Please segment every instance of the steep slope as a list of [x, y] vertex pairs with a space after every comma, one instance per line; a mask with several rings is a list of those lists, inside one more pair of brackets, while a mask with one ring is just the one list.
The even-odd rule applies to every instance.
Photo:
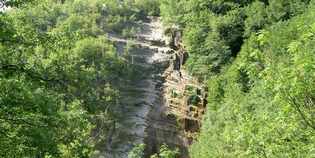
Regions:
[[[122, 106], [120, 113], [124, 115], [112, 131], [102, 155], [106, 157], [127, 157], [128, 152], [136, 145], [141, 144], [145, 144], [145, 158], [158, 152], [160, 147], [164, 144], [168, 145], [172, 149], [179, 149], [180, 156], [184, 158], [188, 157], [187, 147], [192, 141], [194, 133], [198, 131], [200, 119], [205, 105], [202, 87], [198, 82], [181, 68], [187, 58], [187, 54], [180, 45], [180, 36], [170, 37], [166, 37], [161, 23], [159, 18], [150, 18], [149, 22], [139, 23], [139, 30], [133, 39], [129, 40], [112, 34], [107, 35], [109, 39], [114, 42], [119, 53], [135, 67], [135, 77], [129, 81], [127, 85], [121, 85], [121, 94], [122, 98], [119, 104]], [[196, 99], [194, 103], [190, 100]], [[178, 95], [174, 96], [175, 91]]]
[[[165, 138], [171, 138], [170, 141], [159, 140], [164, 143], [177, 142], [175, 146], [182, 146], [183, 143], [180, 136], [176, 137], [177, 135], [176, 120], [171, 120], [162, 116], [165, 110], [165, 106], [162, 94], [162, 85], [164, 80], [162, 75], [169, 65], [172, 55], [167, 52], [171, 52], [171, 48], [165, 46], [162, 28], [158, 19], [151, 19], [149, 23], [144, 23], [139, 25], [140, 31], [136, 34], [136, 38], [129, 40], [111, 34], [107, 37], [114, 42], [121, 55], [134, 65], [136, 69], [136, 77], [129, 81], [128, 85], [121, 85], [121, 91], [122, 99], [120, 102], [123, 108], [121, 111], [123, 114], [123, 118], [117, 124], [111, 135], [111, 141], [107, 142], [103, 155], [106, 157], [127, 157], [127, 153], [134, 145], [143, 143], [147, 142], [147, 138], [153, 136], [153, 131], [148, 129], [157, 124], [162, 124], [161, 126], [154, 128], [155, 132], [160, 133], [162, 130], [166, 132]], [[149, 146], [156, 149], [157, 142], [150, 142]]]

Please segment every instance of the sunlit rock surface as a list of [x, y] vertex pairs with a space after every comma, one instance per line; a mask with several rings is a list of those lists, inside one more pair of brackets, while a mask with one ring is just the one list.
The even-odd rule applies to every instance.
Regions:
[[[121, 111], [123, 117], [117, 124], [110, 135], [109, 140], [105, 145], [100, 157], [113, 158], [123, 158], [128, 157], [128, 153], [135, 145], [143, 143], [146, 144], [145, 154], [147, 158], [150, 154], [158, 152], [159, 147], [164, 143], [173, 149], [178, 148], [183, 158], [187, 157], [187, 147], [191, 142], [185, 130], [185, 116], [179, 115], [182, 111], [181, 106], [184, 106], [182, 101], [177, 104], [171, 103], [172, 98], [169, 98], [170, 91], [185, 85], [194, 80], [188, 74], [181, 70], [184, 60], [188, 57], [186, 51], [170, 49], [170, 40], [173, 40], [173, 45], [178, 45], [179, 41], [177, 33], [174, 39], [169, 38], [164, 35], [164, 31], [160, 19], [156, 18], [151, 18], [150, 22], [141, 24], [139, 31], [131, 41], [127, 39], [111, 34], [107, 35], [108, 39], [113, 41], [120, 55], [124, 56], [126, 60], [136, 67], [138, 71], [137, 77], [130, 81], [128, 85], [122, 85], [121, 93], [122, 97], [120, 101]], [[189, 126], [195, 126], [199, 127], [198, 123]], [[182, 100], [186, 98], [178, 98]], [[177, 90], [182, 92], [182, 89]], [[126, 56], [126, 49], [128, 53]]]

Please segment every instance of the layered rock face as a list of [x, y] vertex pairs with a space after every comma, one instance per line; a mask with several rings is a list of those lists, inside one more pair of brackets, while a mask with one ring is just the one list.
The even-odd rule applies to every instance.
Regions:
[[184, 71], [181, 68], [188, 56], [188, 55], [180, 45], [180, 32], [173, 32], [172, 38], [166, 38], [161, 22], [158, 18], [152, 18], [150, 22], [141, 24], [140, 29], [135, 38], [131, 40], [127, 40], [114, 35], [109, 35], [108, 38], [113, 41], [121, 55], [137, 69], [135, 77], [129, 81], [127, 85], [121, 85], [121, 94], [122, 98], [119, 102], [122, 116], [113, 129], [101, 155], [107, 158], [123, 158], [128, 156], [128, 152], [137, 144], [146, 144], [145, 155], [147, 157], [152, 154], [158, 152], [159, 147], [163, 144], [167, 144], [171, 149], [178, 148], [182, 158], [188, 158], [187, 147], [191, 142], [192, 137], [190, 133], [198, 132], [199, 126], [199, 122], [202, 111], [199, 106], [203, 107], [203, 99], [198, 82], [191, 77]]

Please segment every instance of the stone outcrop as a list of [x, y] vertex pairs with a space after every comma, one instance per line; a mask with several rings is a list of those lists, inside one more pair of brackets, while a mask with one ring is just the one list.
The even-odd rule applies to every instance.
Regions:
[[[124, 57], [129, 63], [136, 68], [135, 78], [130, 80], [128, 84], [121, 86], [121, 94], [122, 98], [119, 103], [120, 111], [122, 118], [116, 122], [115, 126], [109, 136], [108, 141], [105, 145], [100, 157], [113, 158], [126, 158], [130, 150], [136, 145], [142, 143], [146, 144], [145, 153], [145, 158], [157, 152], [162, 144], [167, 144], [171, 149], [178, 148], [180, 151], [180, 158], [188, 158], [188, 153], [187, 148], [191, 143], [195, 133], [200, 129], [200, 120], [204, 109], [205, 101], [204, 90], [200, 84], [182, 68], [189, 55], [181, 44], [181, 33], [173, 28], [169, 39], [163, 34], [164, 30], [159, 19], [152, 18], [150, 23], [144, 23], [140, 31], [131, 42], [129, 40], [113, 35], [109, 34], [108, 39], [113, 41], [120, 55]], [[127, 55], [124, 54], [126, 50], [128, 43], [132, 43], [133, 47], [129, 49]]]
[[165, 44], [171, 47], [171, 49], [164, 53], [172, 55], [169, 61], [169, 67], [165, 69], [162, 75], [163, 79], [161, 90], [162, 98], [163, 100], [162, 109], [155, 107], [150, 112], [150, 118], [159, 119], [162, 121], [151, 123], [147, 129], [148, 136], [145, 140], [146, 144], [148, 145], [145, 152], [147, 157], [153, 153], [157, 153], [159, 148], [162, 144], [166, 144], [172, 148], [178, 148], [180, 152], [180, 158], [187, 158], [189, 157], [187, 149], [192, 142], [200, 127], [200, 121], [205, 109], [206, 103], [207, 105], [206, 98], [207, 90], [194, 78], [187, 73], [183, 67], [188, 58], [188, 54], [182, 45], [181, 40], [181, 32], [176, 29], [169, 29], [173, 31], [169, 39], [165, 40]]
[[185, 141], [186, 139], [187, 146], [191, 144], [195, 134], [199, 131], [201, 118], [204, 113], [205, 108], [207, 103], [206, 99], [207, 97], [207, 89], [200, 84], [197, 80], [188, 74], [183, 67], [183, 66], [188, 58], [188, 54], [185, 50], [181, 42], [181, 32], [175, 28], [176, 29], [169, 29], [174, 32], [170, 33], [172, 38], [170, 44], [174, 49], [173, 57], [171, 61], [170, 67], [165, 71], [165, 76], [164, 93], [164, 97], [166, 101], [167, 111], [167, 115], [176, 118], [179, 126], [184, 133]]

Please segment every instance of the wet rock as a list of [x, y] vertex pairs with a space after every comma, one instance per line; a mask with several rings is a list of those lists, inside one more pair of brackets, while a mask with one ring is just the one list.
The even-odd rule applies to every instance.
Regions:
[[185, 121], [185, 131], [188, 131], [193, 133], [198, 132], [200, 127], [199, 122], [198, 120], [185, 119], [184, 123]]
[[[133, 56], [135, 58], [128, 61], [133, 61], [133, 66], [137, 66], [137, 73], [135, 78], [129, 82], [132, 86], [122, 85], [122, 100], [119, 106], [124, 117], [123, 121], [119, 122], [111, 143], [107, 147], [106, 157], [110, 158], [114, 157], [125, 158], [128, 152], [135, 143], [146, 143], [145, 153], [147, 157], [151, 154], [157, 152], [160, 146], [165, 143], [172, 148], [180, 148], [181, 158], [188, 158], [188, 153], [187, 148], [193, 139], [188, 133], [192, 134], [198, 131], [200, 127], [199, 121], [206, 103], [203, 90], [199, 87], [197, 82], [181, 68], [187, 60], [188, 54], [184, 49], [181, 43], [181, 31], [177, 28], [171, 30], [171, 37], [168, 43], [170, 47], [164, 45], [167, 40], [163, 35], [160, 22], [155, 19], [149, 23], [144, 23], [142, 28], [145, 28], [132, 43], [134, 45], [126, 58]], [[112, 40], [123, 54], [124, 48], [127, 44], [128, 40], [115, 37], [109, 38]], [[173, 88], [176, 95], [171, 95]], [[119, 153], [111, 151], [122, 151]]]
[[177, 118], [176, 115], [169, 113], [171, 114], [167, 114], [167, 117], [169, 120], [176, 121]]
[[172, 26], [174, 27], [168, 28], [169, 29], [165, 30], [165, 34], [169, 35], [170, 38], [167, 41], [167, 45], [171, 48], [177, 50], [181, 47], [181, 43], [182, 33], [177, 26]]
[[174, 54], [176, 52], [172, 49], [167, 50], [165, 53], [168, 54]]

